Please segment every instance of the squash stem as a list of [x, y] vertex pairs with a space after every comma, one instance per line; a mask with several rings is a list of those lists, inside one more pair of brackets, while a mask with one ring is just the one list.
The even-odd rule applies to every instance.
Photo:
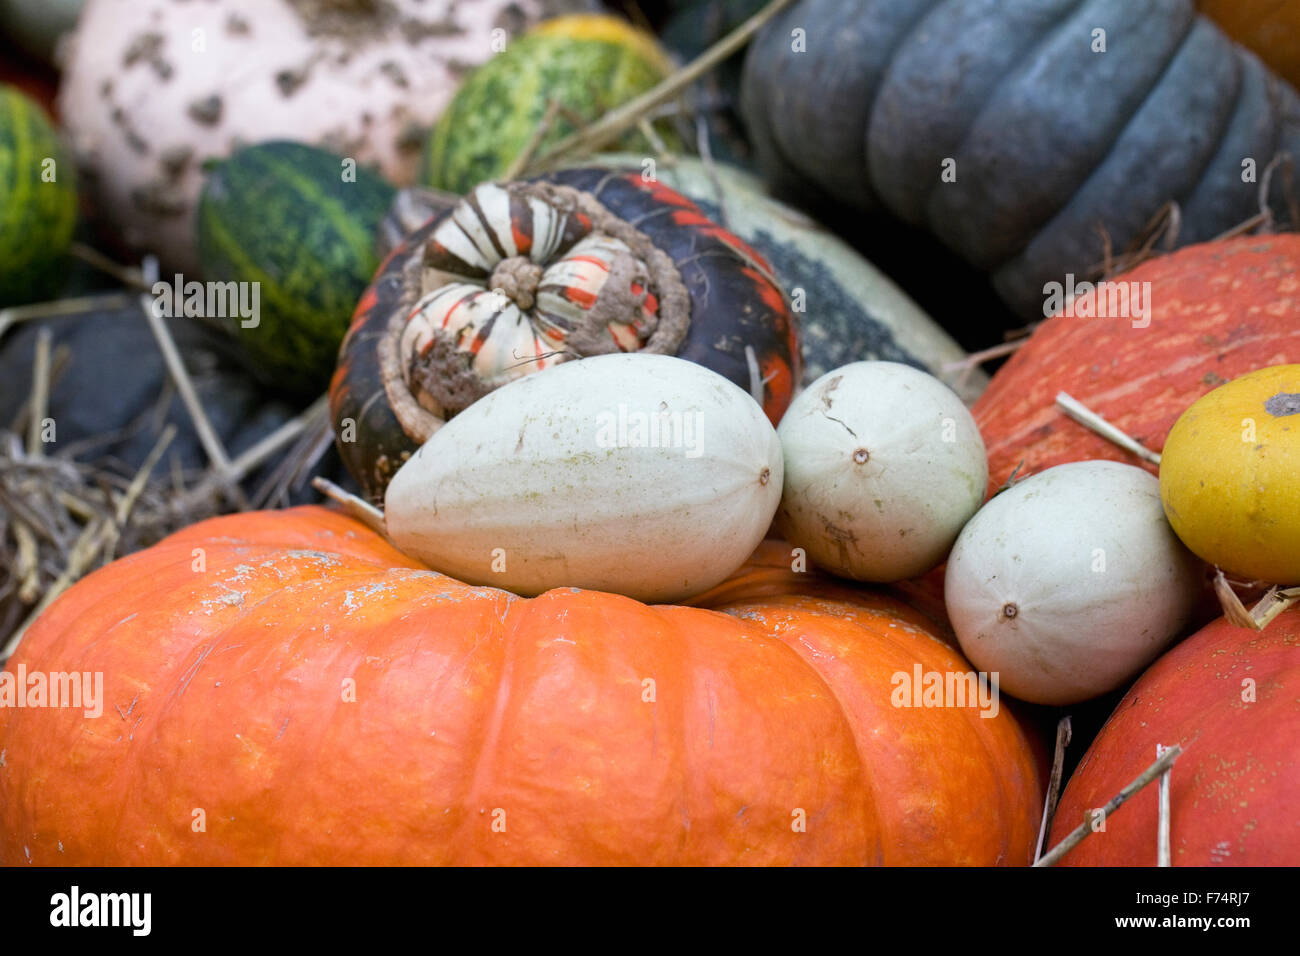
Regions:
[[1085, 426], [1125, 450], [1148, 462], [1159, 465], [1161, 460], [1160, 454], [1147, 448], [1065, 392], [1059, 392], [1055, 400], [1056, 404], [1067, 416]]
[[1251, 616], [1257, 623], [1259, 631], [1265, 629], [1277, 616], [1300, 602], [1300, 588], [1293, 588], [1285, 590], [1275, 588], [1270, 590], [1260, 602], [1252, 609]]
[[[1171, 867], [1171, 841], [1170, 770], [1167, 768], [1159, 777], [1158, 793], [1157, 867]], [[1166, 749], [1162, 744], [1156, 744], [1157, 757], [1162, 756]]]
[[1253, 607], [1248, 610], [1222, 571], [1215, 568], [1214, 590], [1225, 617], [1232, 625], [1258, 631], [1262, 631], [1281, 613], [1300, 603], [1300, 587], [1285, 588], [1271, 587]]
[[314, 488], [342, 507], [345, 512], [377, 533], [386, 536], [385, 516], [382, 510], [352, 494], [325, 478], [318, 476], [311, 481]]

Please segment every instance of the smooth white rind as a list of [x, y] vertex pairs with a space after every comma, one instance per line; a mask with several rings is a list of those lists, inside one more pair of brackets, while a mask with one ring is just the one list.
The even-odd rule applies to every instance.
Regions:
[[[945, 599], [951, 622], [967, 658], [981, 671], [998, 672], [1002, 689], [1029, 702], [1058, 705], [1074, 703], [1117, 689], [1155, 658], [1186, 625], [1198, 596], [1202, 567], [1177, 539], [1164, 516], [1157, 479], [1140, 468], [1113, 462], [1089, 461], [1056, 466], [1019, 483], [992, 499], [964, 528], [950, 556], [946, 572]], [[1003, 612], [1009, 604], [1017, 610], [1013, 618]]]
[[[387, 489], [385, 508], [389, 536], [401, 550], [460, 580], [533, 595], [561, 585], [610, 591], [648, 602], [678, 602], [716, 585], [742, 565], [767, 532], [780, 499], [783, 469], [780, 442], [762, 410], [746, 392], [703, 366], [667, 356], [619, 354], [572, 361], [524, 377], [490, 393], [450, 420], [399, 470]], [[698, 442], [683, 439], [679, 447], [631, 447], [631, 428], [620, 447], [617, 427], [620, 405], [629, 414], [663, 412], [698, 426]]]
[[[941, 562], [963, 526], [981, 505], [988, 478], [986, 450], [975, 422], [958, 396], [940, 381], [919, 370], [896, 362], [856, 362], [823, 375], [797, 397], [777, 429], [784, 449], [786, 480], [778, 521], [790, 544], [804, 548], [815, 563], [836, 573], [863, 581], [894, 582], [923, 574]], [[866, 462], [854, 459], [865, 452]]]

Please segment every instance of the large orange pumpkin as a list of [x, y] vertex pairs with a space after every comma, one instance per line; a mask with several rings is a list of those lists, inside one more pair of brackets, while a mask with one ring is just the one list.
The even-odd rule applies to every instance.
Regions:
[[[1052, 846], [1083, 821], [1085, 812], [1103, 805], [1156, 760], [1156, 745], [1182, 744], [1184, 752], [1173, 765], [1170, 778], [1171, 863], [1188, 866], [1232, 865], [1275, 866], [1300, 864], [1300, 617], [1300, 608], [1283, 613], [1261, 632], [1235, 627], [1222, 618], [1178, 645], [1153, 664], [1124, 697], [1080, 763], [1063, 794], [1052, 829]], [[1152, 865], [1156, 864], [1158, 797], [1155, 783], [1131, 798], [1106, 821], [1105, 830], [1091, 834], [1062, 861], [1072, 865]]]
[[1065, 415], [1055, 407], [1055, 395], [1063, 390], [1157, 452], [1177, 419], [1194, 401], [1224, 382], [1260, 367], [1300, 362], [1300, 235], [1289, 234], [1202, 244], [1147, 262], [1114, 282], [1150, 282], [1150, 325], [1136, 328], [1132, 317], [1084, 318], [1058, 314], [1046, 321], [996, 375], [973, 409], [990, 457], [990, 493], [1000, 487], [1023, 460], [1020, 478], [1060, 463], [1101, 458], [1119, 460], [1156, 470]]
[[911, 611], [921, 612], [924, 629], [959, 653], [959, 645], [947, 619], [942, 590], [942, 573], [932, 582], [933, 575], [870, 589], [818, 569], [808, 561], [805, 554], [795, 551], [788, 542], [771, 536], [763, 541], [742, 567], [723, 583], [687, 602], [693, 606], [718, 609], [737, 603], [753, 603], [760, 599], [796, 596], [824, 598], [847, 603], [885, 605], [882, 601], [887, 595], [892, 598], [887, 607], [896, 612], [901, 604]]
[[1025, 864], [1033, 851], [1041, 795], [1039, 770], [1020, 727], [1005, 709], [989, 720], [973, 709], [894, 708], [890, 703], [892, 671], [969, 669], [957, 653], [929, 633], [926, 618], [895, 600], [865, 591], [852, 603], [808, 595], [761, 595], [761, 571], [747, 592], [744, 569], [727, 594], [726, 612], [642, 604], [610, 594], [558, 588], [530, 601], [424, 570], [353, 520], [313, 507], [211, 519], [100, 570], [70, 589], [29, 631], [6, 670], [102, 672], [103, 717], [86, 717], [81, 709], [0, 709], [0, 864]]

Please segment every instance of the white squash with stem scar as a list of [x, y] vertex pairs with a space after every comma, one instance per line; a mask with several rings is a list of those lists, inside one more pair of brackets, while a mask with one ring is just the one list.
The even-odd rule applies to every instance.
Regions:
[[981, 505], [988, 478], [986, 452], [976, 424], [958, 396], [937, 379], [908, 365], [872, 360], [850, 364], [822, 375], [794, 400], [779, 429], [787, 473], [778, 522], [787, 539], [825, 569], [857, 580], [891, 582], [922, 575], [941, 562], [964, 524]]
[[396, 546], [440, 571], [469, 583], [496, 586], [530, 596], [561, 585], [615, 592], [646, 602], [680, 602], [721, 582], [742, 565], [767, 532], [781, 495], [783, 465], [776, 432], [752, 397], [720, 375], [691, 362], [670, 356], [615, 354], [570, 361], [511, 382], [469, 406], [436, 431], [395, 475], [385, 494], [385, 531]]
[[951, 553], [946, 571], [945, 600], [951, 621], [965, 655], [979, 671], [998, 672], [1000, 688], [1034, 704], [1066, 705], [1104, 694], [1123, 685], [1163, 650], [1189, 622], [1202, 584], [1204, 566], [1180, 543], [1164, 517], [1157, 478], [1137, 467], [1108, 461], [1085, 461], [1055, 466], [1020, 482], [993, 498], [964, 528]]

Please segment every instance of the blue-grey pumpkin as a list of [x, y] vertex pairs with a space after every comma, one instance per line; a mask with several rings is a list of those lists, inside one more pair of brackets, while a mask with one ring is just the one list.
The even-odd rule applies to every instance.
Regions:
[[[1192, 0], [801, 0], [776, 17], [755, 40], [746, 59], [742, 109], [762, 165], [770, 179], [809, 202], [888, 212], [928, 231], [989, 275], [1003, 299], [1024, 316], [1042, 316], [1044, 285], [1072, 273], [1083, 277], [1104, 260], [1108, 246], [1119, 251], [1137, 239], [1166, 203], [1178, 203], [1178, 246], [1209, 240], [1258, 213], [1262, 173], [1281, 152], [1300, 159], [1300, 95], [1196, 11]], [[1287, 215], [1281, 175], [1268, 196], [1279, 218]]]

